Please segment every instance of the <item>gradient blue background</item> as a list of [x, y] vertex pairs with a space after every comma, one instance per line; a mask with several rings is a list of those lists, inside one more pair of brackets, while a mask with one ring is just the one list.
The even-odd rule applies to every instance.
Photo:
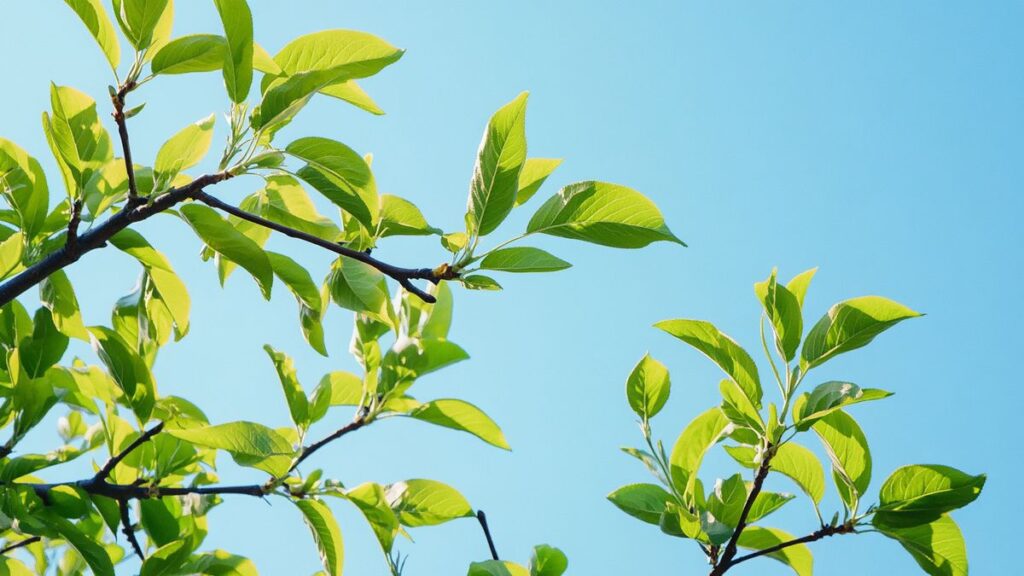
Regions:
[[[530, 155], [567, 158], [541, 196], [574, 179], [599, 179], [631, 185], [653, 198], [690, 249], [661, 244], [641, 251], [614, 251], [552, 238], [536, 242], [576, 264], [566, 273], [503, 278], [504, 293], [458, 293], [453, 339], [470, 351], [473, 360], [423, 380], [414, 390], [420, 398], [459, 396], [482, 406], [503, 426], [515, 452], [496, 451], [465, 435], [413, 422], [384, 421], [317, 454], [316, 462], [348, 484], [430, 477], [454, 484], [490, 516], [502, 556], [524, 562], [533, 543], [549, 542], [570, 555], [572, 574], [703, 574], [696, 547], [624, 516], [603, 499], [620, 484], [647, 480], [646, 471], [617, 450], [640, 440], [622, 385], [633, 364], [648, 350], [672, 369], [674, 393], [654, 429], [669, 445], [690, 418], [717, 401], [718, 372], [707, 360], [649, 326], [662, 318], [708, 318], [756, 353], [758, 306], [750, 286], [778, 265], [783, 277], [820, 265], [805, 307], [811, 322], [836, 300], [871, 293], [889, 296], [929, 314], [818, 370], [810, 384], [836, 377], [897, 392], [891, 400], [853, 409], [873, 444], [876, 488], [891, 469], [904, 463], [947, 463], [990, 478], [979, 502], [955, 515], [965, 533], [975, 575], [1014, 572], [1013, 541], [1020, 512], [1020, 379], [1021, 181], [1024, 92], [1021, 71], [1023, 5], [1018, 2], [654, 2], [374, 3], [252, 0], [258, 40], [273, 52], [299, 34], [334, 26], [371, 31], [409, 50], [402, 61], [364, 84], [389, 115], [379, 119], [326, 98], [316, 101], [280, 139], [311, 134], [335, 137], [374, 157], [380, 188], [412, 198], [436, 226], [459, 228], [475, 151], [487, 116], [523, 89], [532, 90], [528, 124]], [[260, 347], [268, 342], [293, 354], [308, 389], [328, 370], [355, 368], [346, 351], [352, 321], [338, 309], [328, 315], [329, 360], [318, 356], [300, 339], [293, 298], [279, 285], [271, 304], [263, 302], [250, 279], [238, 273], [220, 290], [213, 267], [198, 260], [199, 243], [182, 224], [166, 216], [141, 227], [190, 283], [194, 306], [192, 335], [162, 352], [156, 371], [161, 391], [194, 399], [215, 422], [245, 419], [284, 425], [289, 421], [277, 380]], [[6, 2], [0, 22], [0, 53], [5, 54], [0, 131], [43, 159], [56, 197], [60, 182], [38, 125], [51, 79], [103, 97], [110, 79], [100, 52], [68, 8], [56, 2]], [[232, 498], [211, 515], [208, 544], [253, 557], [264, 574], [307, 574], [319, 569], [315, 548], [296, 510], [283, 502]], [[137, 93], [149, 106], [132, 125], [137, 160], [148, 164], [162, 141], [189, 122], [228, 106], [219, 74], [164, 78]], [[410, 575], [457, 575], [488, 553], [475, 521], [413, 531], [416, 544], [402, 543]], [[830, 539], [813, 547], [819, 574], [917, 573], [913, 560], [893, 542], [873, 535]], [[70, 268], [88, 322], [106, 322], [111, 304], [135, 284], [135, 264], [108, 249]], [[339, 501], [348, 574], [386, 574], [372, 535], [358, 514]], [[435, 240], [385, 241], [378, 254], [399, 264], [432, 265], [445, 258]], [[211, 2], [179, 0], [176, 34], [221, 30]], [[796, 534], [815, 528], [810, 507], [800, 500], [771, 520]], [[272, 241], [323, 274], [329, 258], [294, 241]], [[259, 184], [251, 178], [216, 188], [218, 196], [236, 201]], [[538, 200], [512, 216], [496, 239], [519, 232]], [[784, 574], [782, 566], [769, 561], [737, 568], [736, 574]], [[234, 467], [224, 458], [223, 479], [250, 482], [263, 477]], [[705, 466], [706, 479], [732, 472], [728, 461], [716, 455]], [[52, 448], [55, 434], [38, 432], [25, 447]], [[69, 478], [79, 469], [70, 466], [49, 476]]]

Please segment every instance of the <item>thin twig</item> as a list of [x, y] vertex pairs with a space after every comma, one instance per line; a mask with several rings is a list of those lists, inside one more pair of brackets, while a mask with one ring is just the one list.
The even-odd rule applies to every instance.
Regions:
[[143, 551], [138, 541], [130, 518], [128, 505], [129, 499], [122, 499], [118, 501], [121, 520], [123, 526], [122, 530], [127, 538], [136, 554], [142, 560], [146, 560]]
[[839, 534], [847, 534], [855, 532], [855, 528], [849, 524], [843, 524], [838, 526], [824, 526], [820, 529], [806, 536], [788, 541], [733, 559], [730, 565], [735, 565], [761, 556], [768, 555], [786, 548], [796, 545], [813, 542], [828, 537]]
[[73, 251], [77, 248], [78, 230], [81, 220], [81, 214], [83, 207], [83, 200], [80, 198], [73, 201], [71, 207], [71, 211], [68, 224], [66, 241], [69, 251]]
[[423, 268], [403, 268], [380, 261], [367, 253], [349, 248], [337, 243], [289, 227], [248, 212], [218, 199], [204, 192], [200, 192], [195, 195], [195, 199], [215, 208], [244, 220], [320, 247], [345, 257], [357, 260], [370, 266], [395, 280], [408, 291], [429, 303], [434, 303], [436, 298], [414, 285], [411, 280], [427, 280], [435, 284], [442, 280], [451, 280], [457, 276], [455, 270], [447, 266], [442, 266], [437, 269]]
[[33, 536], [8, 545], [1, 549], [0, 550], [0, 555], [5, 555], [15, 550], [32, 544], [41, 541], [41, 537], [37, 536]]
[[96, 474], [93, 479], [96, 481], [105, 481], [120, 462], [136, 449], [146, 442], [147, 442], [162, 431], [164, 426], [164, 422], [160, 422], [152, 428], [144, 432], [124, 449], [117, 454], [112, 456]]
[[491, 555], [493, 560], [498, 561], [500, 559], [493, 540], [485, 514], [482, 510], [477, 510], [476, 517], [484, 533]]
[[114, 108], [113, 117], [117, 125], [123, 153], [128, 183], [128, 192], [129, 206], [139, 201], [138, 190], [135, 175], [126, 117], [124, 111], [126, 95], [137, 86], [133, 82], [126, 82], [116, 93], [112, 98]]
[[288, 473], [292, 472], [305, 460], [314, 453], [328, 444], [344, 436], [349, 433], [359, 429], [368, 424], [367, 420], [358, 416], [355, 420], [326, 437], [306, 447], [304, 447], [289, 469]]

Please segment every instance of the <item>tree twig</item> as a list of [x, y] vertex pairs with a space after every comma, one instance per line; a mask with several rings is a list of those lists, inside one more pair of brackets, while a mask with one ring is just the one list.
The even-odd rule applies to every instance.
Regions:
[[494, 543], [484, 511], [478, 510], [476, 514], [476, 517], [481, 527], [484, 534], [493, 560], [497, 561], [500, 560], [499, 556]]
[[746, 527], [748, 518], [754, 502], [761, 491], [770, 470], [770, 463], [775, 453], [775, 447], [770, 444], [766, 447], [764, 455], [755, 475], [750, 492], [747, 497], [736, 527], [725, 547], [722, 555], [711, 571], [709, 576], [722, 576], [733, 564], [733, 560], [737, 552], [738, 541], [743, 531]]
[[833, 535], [855, 533], [855, 528], [850, 524], [842, 524], [837, 526], [824, 526], [818, 530], [806, 536], [788, 541], [736, 558], [731, 561], [732, 566], [761, 556], [768, 555], [786, 548], [796, 545], [813, 542]]
[[122, 148], [128, 183], [128, 198], [130, 206], [136, 204], [139, 200], [138, 190], [135, 175], [131, 149], [124, 110], [126, 95], [136, 87], [134, 81], [129, 81], [120, 88], [112, 97], [112, 101], [114, 108], [113, 116], [117, 126]]
[[32, 544], [41, 541], [41, 537], [37, 536], [33, 536], [8, 545], [1, 549], [0, 550], [0, 555], [5, 555], [15, 550]]
[[146, 442], [147, 442], [162, 431], [164, 426], [164, 422], [160, 422], [152, 428], [144, 432], [124, 449], [117, 454], [111, 457], [98, 472], [94, 476], [94, 481], [105, 481], [120, 462], [132, 452]]
[[122, 526], [122, 530], [136, 554], [141, 560], [145, 560], [145, 556], [136, 536], [130, 517], [128, 505], [129, 499], [121, 499], [118, 502]]
[[286, 235], [315, 245], [340, 255], [365, 263], [395, 280], [407, 290], [428, 303], [434, 303], [436, 298], [414, 285], [411, 280], [427, 280], [435, 284], [441, 280], [451, 280], [457, 276], [455, 270], [446, 266], [437, 269], [423, 268], [403, 268], [383, 262], [362, 251], [354, 250], [337, 243], [280, 224], [240, 209], [204, 192], [200, 192], [194, 195], [196, 200], [239, 218]]

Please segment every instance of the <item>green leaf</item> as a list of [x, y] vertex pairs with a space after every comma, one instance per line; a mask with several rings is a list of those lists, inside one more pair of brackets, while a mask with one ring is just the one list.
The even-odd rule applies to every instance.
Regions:
[[388, 503], [383, 487], [378, 484], [367, 482], [345, 492], [345, 496], [360, 509], [377, 537], [384, 551], [388, 554], [392, 549], [394, 540], [400, 529], [398, 519]]
[[358, 406], [363, 393], [363, 380], [356, 375], [349, 372], [335, 371], [323, 376], [314, 393], [314, 398], [325, 394], [330, 400], [328, 405], [333, 406], [349, 405]]
[[642, 521], [655, 525], [659, 525], [661, 516], [669, 502], [675, 501], [672, 495], [661, 487], [653, 484], [629, 484], [610, 493], [607, 497], [614, 505], [624, 512]]
[[451, 289], [448, 283], [442, 282], [431, 287], [430, 291], [437, 301], [433, 304], [423, 304], [424, 310], [423, 314], [426, 318], [420, 330], [421, 337], [429, 339], [443, 339], [447, 338], [451, 325], [453, 316], [453, 301]]
[[265, 217], [271, 220], [330, 241], [337, 241], [342, 233], [334, 222], [319, 213], [306, 191], [296, 179], [288, 175], [273, 175], [266, 179], [267, 185], [263, 191], [264, 200], [262, 210]]
[[345, 80], [328, 86], [320, 90], [320, 93], [329, 96], [345, 101], [361, 109], [376, 115], [382, 115], [385, 113], [364, 90], [359, 85], [355, 80]]
[[185, 429], [166, 430], [168, 434], [196, 445], [228, 451], [237, 464], [262, 470], [276, 477], [282, 476], [288, 472], [294, 451], [288, 440], [273, 430], [257, 423], [240, 421], [225, 424]]
[[531, 576], [527, 568], [515, 563], [507, 561], [489, 560], [482, 562], [475, 562], [471, 563], [467, 576]]
[[972, 502], [979, 496], [986, 481], [986, 475], [972, 476], [954, 468], [938, 465], [912, 465], [899, 468], [888, 477], [880, 490], [878, 511], [874, 522], [894, 526], [911, 526], [925, 524], [935, 521], [943, 514], [962, 507]]
[[842, 410], [837, 410], [818, 420], [812, 427], [822, 441], [832, 464], [834, 478], [841, 497], [850, 510], [856, 510], [861, 495], [865, 494], [871, 478], [871, 458], [866, 438], [856, 421]]
[[234, 103], [241, 103], [245, 101], [250, 91], [253, 75], [253, 58], [254, 52], [252, 15], [246, 0], [214, 0], [223, 24], [227, 41], [227, 49], [223, 63], [224, 78], [229, 96]]
[[380, 200], [380, 237], [395, 236], [409, 236], [438, 235], [443, 232], [439, 229], [430, 226], [419, 209], [412, 203], [400, 197], [384, 194]]
[[816, 421], [834, 411], [849, 405], [890, 397], [892, 393], [876, 389], [862, 389], [858, 386], [848, 382], [831, 381], [818, 385], [810, 394], [806, 393], [800, 396], [794, 404], [793, 413], [796, 426], [799, 431], [808, 430]]
[[[741, 534], [737, 544], [741, 547], [754, 550], [764, 550], [795, 539], [793, 536], [779, 529], [748, 526]], [[805, 544], [797, 544], [766, 555], [788, 566], [799, 576], [813, 576], [813, 557]]]
[[470, 505], [460, 493], [448, 485], [432, 480], [415, 479], [393, 484], [387, 488], [387, 498], [391, 507], [397, 513], [402, 524], [409, 527], [430, 526], [441, 524], [457, 518], [470, 517], [474, 514]]
[[341, 258], [336, 261], [327, 280], [332, 299], [337, 305], [350, 310], [369, 313], [383, 321], [387, 319], [390, 306], [389, 295], [383, 274], [371, 266], [352, 259]]
[[778, 447], [770, 465], [770, 470], [778, 472], [790, 478], [816, 503], [820, 502], [824, 494], [824, 473], [822, 465], [816, 456], [807, 448], [791, 441]]
[[146, 364], [130, 345], [111, 329], [100, 326], [89, 327], [93, 347], [124, 394], [132, 409], [142, 422], [146, 422], [152, 413], [157, 394], [155, 381]]
[[113, 0], [114, 13], [125, 35], [137, 50], [144, 50], [153, 44], [158, 25], [169, 4], [169, 0]]
[[307, 162], [306, 166], [298, 170], [297, 175], [319, 191], [333, 203], [349, 213], [369, 231], [375, 230], [379, 215], [379, 201], [375, 181], [369, 166], [361, 155], [342, 143], [325, 138], [307, 137], [295, 141], [287, 146], [286, 152], [294, 157]]
[[817, 268], [813, 268], [797, 275], [787, 283], [786, 288], [795, 296], [800, 307], [802, 308], [807, 290], [813, 278], [817, 271]]
[[802, 336], [803, 327], [800, 301], [788, 289], [778, 284], [776, 280], [776, 271], [773, 270], [768, 280], [755, 284], [755, 292], [772, 324], [776, 338], [776, 346], [787, 362], [794, 358]]
[[477, 274], [472, 274], [474, 275], [463, 276], [457, 280], [467, 289], [474, 290], [497, 291], [502, 289], [501, 285], [496, 281], [488, 276]]
[[283, 389], [292, 420], [298, 428], [305, 428], [309, 423], [309, 402], [297, 377], [292, 359], [287, 355], [276, 350], [269, 345], [265, 345], [264, 349], [273, 362]]
[[44, 126], [47, 130], [47, 136], [66, 181], [69, 194], [72, 198], [80, 198], [93, 174], [113, 158], [112, 141], [99, 119], [95, 101], [87, 95], [71, 87], [59, 87], [51, 83], [51, 104], [54, 116], [49, 121], [44, 114]]
[[18, 215], [19, 224], [28, 238], [34, 237], [44, 225], [49, 205], [49, 195], [45, 174], [39, 162], [30, 156], [13, 142], [0, 138], [0, 190]]
[[716, 520], [733, 529], [737, 526], [748, 495], [746, 484], [740, 474], [736, 474], [726, 479], [717, 479], [713, 490], [707, 500], [707, 508]]
[[489, 121], [481, 142], [471, 182], [467, 218], [472, 228], [470, 232], [482, 237], [496, 229], [512, 210], [518, 192], [520, 172], [526, 159], [525, 117], [528, 94], [524, 92], [496, 112]]
[[562, 159], [534, 158], [530, 158], [525, 161], [520, 174], [517, 193], [515, 203], [516, 206], [521, 205], [527, 202], [533, 197], [553, 171], [562, 163]]
[[172, 137], [160, 148], [155, 161], [154, 169], [156, 180], [155, 188], [159, 192], [166, 186], [181, 172], [197, 165], [203, 158], [211, 145], [215, 120], [215, 116], [211, 115], [187, 127]]
[[71, 522], [51, 512], [48, 512], [44, 515], [40, 515], [39, 519], [56, 532], [73, 548], [80, 554], [95, 576], [115, 576], [113, 564], [105, 549]]
[[326, 504], [317, 500], [305, 499], [293, 501], [302, 513], [305, 521], [311, 531], [318, 550], [325, 570], [329, 576], [338, 576], [342, 574], [344, 554], [343, 544], [341, 532], [332, 513]]
[[184, 282], [177, 276], [166, 257], [154, 248], [141, 234], [130, 228], [126, 228], [109, 239], [114, 246], [137, 259], [149, 274], [159, 298], [165, 305], [174, 323], [178, 341], [189, 331], [190, 299]]
[[921, 314], [893, 301], [877, 296], [866, 296], [848, 300], [835, 304], [815, 325], [808, 334], [801, 352], [801, 364], [805, 370], [821, 364], [835, 356], [867, 345], [879, 334], [903, 320], [920, 316]]
[[662, 215], [655, 204], [638, 192], [627, 187], [603, 182], [588, 181], [568, 185], [542, 205], [531, 219], [527, 227], [527, 233], [542, 233], [565, 238], [580, 240], [617, 248], [640, 248], [657, 241], [669, 241], [684, 245], [666, 226]]
[[647, 354], [637, 364], [627, 379], [626, 388], [627, 399], [631, 408], [645, 422], [654, 417], [663, 407], [667, 401], [670, 391], [670, 377], [667, 369], [663, 364], [652, 358]]
[[112, 69], [116, 70], [120, 62], [120, 47], [115, 30], [100, 0], [65, 0], [66, 4], [73, 9], [85, 25], [103, 51]]
[[190, 549], [185, 540], [177, 540], [162, 546], [148, 556], [142, 564], [140, 576], [169, 576], [180, 573], [179, 569], [189, 557]]
[[318, 91], [325, 88], [338, 81], [346, 80], [351, 76], [346, 68], [339, 68], [302, 73], [293, 76], [265, 77], [271, 81], [264, 91], [263, 99], [251, 118], [252, 127], [261, 134], [261, 140], [265, 142], [272, 140], [273, 136], [299, 113]]
[[220, 550], [213, 551], [194, 556], [182, 567], [180, 574], [200, 574], [214, 576], [258, 576], [258, 572], [252, 560]]
[[411, 411], [408, 415], [413, 418], [448, 428], [467, 432], [494, 446], [507, 450], [511, 450], [502, 432], [496, 423], [480, 409], [470, 403], [454, 399], [441, 399], [425, 403]]
[[654, 326], [696, 348], [714, 362], [724, 371], [756, 408], [761, 408], [762, 391], [757, 368], [749, 354], [732, 339], [720, 331], [711, 323], [695, 320], [678, 319], [662, 321]]
[[911, 555], [924, 571], [933, 576], [968, 576], [968, 563], [966, 549], [962, 533], [956, 523], [946, 514], [931, 523], [911, 527], [899, 528], [876, 523], [875, 528], [888, 537], [898, 541]]
[[5, 277], [17, 268], [21, 263], [25, 241], [24, 233], [20, 232], [16, 232], [0, 243], [0, 278]]
[[182, 215], [204, 243], [227, 259], [245, 268], [256, 280], [264, 296], [269, 299], [272, 289], [274, 273], [270, 260], [260, 246], [240, 232], [211, 208], [197, 204], [188, 204], [179, 209]]
[[480, 269], [520, 273], [557, 271], [571, 267], [570, 263], [560, 259], [541, 249], [529, 247], [514, 247], [495, 250], [487, 254], [480, 263]]
[[323, 338], [323, 331], [321, 319], [323, 314], [323, 305], [320, 291], [307, 270], [289, 257], [282, 254], [267, 251], [266, 254], [269, 259], [275, 274], [289, 289], [298, 301], [300, 308], [300, 322], [304, 336], [308, 343], [322, 355], [327, 356], [327, 352]]
[[345, 67], [350, 78], [364, 78], [373, 75], [402, 57], [403, 51], [381, 39], [368, 33], [346, 30], [328, 30], [302, 36], [289, 43], [273, 58], [287, 76], [307, 72]]
[[694, 487], [697, 481], [697, 474], [705, 454], [713, 446], [725, 435], [730, 424], [728, 420], [719, 408], [715, 407], [696, 417], [684, 430], [678, 438], [674, 446], [669, 459], [671, 478], [678, 491], [688, 498], [692, 496]]
[[565, 554], [557, 548], [542, 544], [534, 547], [532, 556], [529, 564], [530, 576], [561, 576], [568, 569], [568, 560]]
[[796, 497], [791, 494], [783, 494], [765, 491], [761, 491], [755, 499], [752, 505], [747, 520], [749, 524], [757, 521], [777, 510]]
[[151, 70], [154, 75], [167, 75], [206, 72], [223, 69], [227, 52], [227, 42], [223, 36], [208, 34], [194, 34], [180, 37], [171, 41], [156, 54], [151, 64]]

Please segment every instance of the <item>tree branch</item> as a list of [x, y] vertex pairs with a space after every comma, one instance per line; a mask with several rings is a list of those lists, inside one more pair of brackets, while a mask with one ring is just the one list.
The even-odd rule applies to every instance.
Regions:
[[436, 284], [441, 280], [450, 280], [458, 276], [451, 267], [443, 266], [437, 269], [421, 268], [403, 268], [380, 261], [367, 253], [353, 249], [289, 227], [248, 212], [218, 199], [204, 192], [200, 192], [194, 195], [196, 200], [244, 220], [320, 247], [340, 255], [359, 261], [372, 267], [395, 280], [408, 291], [429, 303], [435, 303], [435, 298], [413, 284], [411, 280], [424, 279]]
[[33, 536], [8, 545], [1, 549], [0, 550], [0, 555], [5, 555], [19, 548], [27, 546], [40, 541], [41, 537], [37, 536]]
[[761, 491], [765, 480], [770, 470], [770, 463], [775, 453], [775, 447], [769, 443], [754, 478], [751, 490], [747, 497], [736, 527], [726, 546], [719, 560], [710, 573], [710, 576], [722, 576], [733, 564], [733, 560], [737, 552], [738, 541], [743, 531], [746, 527], [748, 518], [754, 502]]
[[842, 524], [838, 526], [824, 526], [818, 530], [806, 536], [781, 543], [771, 547], [761, 550], [736, 558], [731, 561], [731, 566], [762, 556], [768, 555], [786, 548], [796, 545], [813, 542], [828, 537], [839, 534], [847, 534], [856, 532], [854, 526], [850, 524]]
[[64, 245], [7, 281], [0, 285], [0, 306], [5, 305], [32, 287], [40, 283], [53, 274], [80, 259], [84, 254], [106, 245], [109, 239], [132, 224], [141, 221], [166, 210], [183, 201], [191, 198], [205, 187], [228, 179], [232, 176], [225, 172], [201, 176], [187, 185], [172, 189], [146, 204], [136, 205], [129, 204], [98, 226], [79, 236], [73, 246]]
[[124, 449], [120, 452], [110, 458], [94, 477], [94, 481], [105, 481], [120, 462], [132, 452], [143, 444], [151, 439], [162, 431], [164, 426], [164, 422], [160, 422], [152, 428], [144, 432]]
[[129, 499], [120, 499], [118, 503], [123, 532], [130, 543], [137, 556], [142, 560], [145, 560], [145, 556], [141, 547], [136, 537], [134, 529], [130, 518], [128, 506]]
[[493, 540], [485, 514], [482, 510], [477, 510], [476, 517], [484, 533], [491, 555], [493, 560], [498, 561], [500, 559]]
[[134, 81], [129, 81], [120, 88], [112, 97], [112, 101], [114, 109], [113, 117], [117, 125], [123, 153], [128, 183], [128, 193], [129, 205], [136, 203], [139, 199], [138, 190], [134, 170], [132, 155], [124, 110], [126, 95], [136, 87]]
[[369, 423], [366, 419], [360, 416], [345, 426], [336, 431], [330, 435], [308, 446], [303, 448], [299, 455], [289, 469], [288, 474], [292, 472], [306, 459], [314, 453], [328, 444], [350, 433], [363, 427]]

